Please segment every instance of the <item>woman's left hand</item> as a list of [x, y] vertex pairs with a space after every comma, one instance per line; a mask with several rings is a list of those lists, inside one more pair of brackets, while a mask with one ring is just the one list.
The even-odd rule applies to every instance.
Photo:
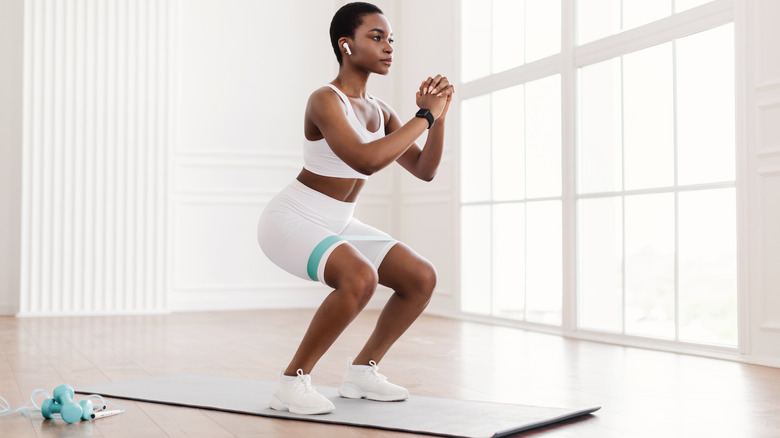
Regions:
[[451, 100], [454, 93], [454, 86], [452, 86], [447, 78], [441, 75], [438, 75], [432, 78], [430, 77], [421, 83], [420, 90], [419, 89], [420, 95], [435, 94], [439, 97], [447, 99], [445, 106], [441, 114], [437, 119], [438, 120], [444, 119], [448, 111]]
[[455, 91], [454, 85], [452, 85], [446, 90], [445, 94], [447, 100], [443, 110], [438, 120], [443, 121], [446, 117], [450, 104], [452, 100], [452, 96], [454, 95]]

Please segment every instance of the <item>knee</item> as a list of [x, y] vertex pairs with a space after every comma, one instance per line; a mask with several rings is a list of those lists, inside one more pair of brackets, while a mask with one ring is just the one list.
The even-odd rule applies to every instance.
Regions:
[[423, 297], [428, 301], [430, 300], [437, 283], [437, 273], [433, 265], [427, 263], [422, 265], [418, 273], [417, 279], [418, 283], [417, 287]]
[[402, 295], [427, 303], [430, 301], [437, 283], [437, 273], [434, 267], [428, 262], [419, 264], [414, 271], [410, 273], [404, 283]]
[[368, 264], [364, 264], [350, 271], [344, 281], [343, 286], [338, 288], [348, 293], [359, 309], [361, 309], [366, 306], [376, 290], [378, 283], [378, 275], [376, 269], [372, 266]]

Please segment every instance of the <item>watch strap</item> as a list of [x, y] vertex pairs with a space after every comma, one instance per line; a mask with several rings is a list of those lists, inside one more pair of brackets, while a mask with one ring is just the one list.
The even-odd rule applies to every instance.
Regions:
[[426, 109], [420, 109], [415, 115], [416, 117], [425, 118], [428, 122], [428, 129], [430, 129], [434, 124], [435, 120], [430, 110]]

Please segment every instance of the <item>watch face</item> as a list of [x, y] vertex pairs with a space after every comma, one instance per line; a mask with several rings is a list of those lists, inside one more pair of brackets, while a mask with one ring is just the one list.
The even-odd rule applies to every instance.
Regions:
[[429, 126], [428, 127], [429, 129], [433, 126], [434, 122], [434, 118], [430, 110], [426, 109], [421, 109], [416, 113], [416, 117], [425, 118], [428, 122]]

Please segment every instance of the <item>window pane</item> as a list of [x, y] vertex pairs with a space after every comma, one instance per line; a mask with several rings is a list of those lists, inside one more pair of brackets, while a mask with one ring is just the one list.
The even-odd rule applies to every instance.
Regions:
[[495, 206], [493, 212], [493, 276], [494, 314], [498, 316], [517, 319], [524, 319], [525, 267], [525, 209], [524, 204], [500, 204]]
[[578, 242], [578, 268], [579, 326], [583, 328], [617, 332], [622, 332], [622, 256], [622, 205], [621, 198], [582, 199], [578, 204], [579, 219]]
[[690, 9], [694, 7], [699, 6], [712, 1], [713, 0], [675, 0], [674, 4], [675, 6], [675, 12], [679, 12]]
[[734, 38], [733, 23], [681, 39], [677, 42], [676, 55], [677, 62], [678, 172], [678, 184], [692, 184], [735, 180], [735, 168]]
[[467, 82], [490, 74], [491, 58], [491, 48], [489, 43], [491, 34], [491, 16], [489, 4], [479, 0], [461, 0], [461, 63], [462, 81]]
[[492, 101], [493, 107], [492, 115], [493, 187], [493, 200], [516, 200], [523, 199], [525, 195], [525, 172], [524, 141], [523, 86], [520, 85], [493, 93]]
[[671, 14], [671, 0], [623, 0], [623, 30], [631, 29], [667, 17]]
[[526, 292], [527, 320], [537, 322], [552, 324], [561, 324], [562, 288], [562, 242], [561, 201], [549, 201], [547, 202], [534, 202], [526, 204], [527, 213], [526, 252]]
[[491, 137], [490, 128], [490, 95], [485, 95], [476, 98], [465, 100], [461, 104], [461, 154], [460, 158], [461, 166], [461, 198], [463, 202], [470, 202], [490, 199], [490, 186], [491, 180], [490, 171], [490, 141]]
[[624, 114], [625, 184], [627, 189], [633, 189], [670, 186], [674, 183], [674, 146], [672, 44], [667, 43], [624, 56], [623, 62], [624, 80]]
[[625, 317], [627, 333], [674, 339], [675, 333], [675, 238], [674, 193], [657, 194], [625, 197], [625, 289], [626, 309]]
[[578, 192], [583, 193], [617, 191], [622, 189], [622, 127], [620, 58], [616, 58], [580, 69], [581, 96], [579, 107], [579, 114], [578, 169], [579, 181]]
[[525, 40], [526, 44], [526, 57], [525, 62], [527, 63], [559, 53], [561, 50], [561, 0], [526, 0]]
[[[493, 35], [492, 41], [493, 45], [493, 74], [519, 66], [524, 63], [524, 33], [523, 29], [524, 17], [524, 2], [520, 0], [493, 0], [493, 23], [492, 27]], [[487, 1], [482, 5], [487, 6]]]
[[736, 197], [734, 188], [680, 193], [679, 198], [679, 268], [680, 339], [686, 341], [737, 346], [736, 223]]
[[462, 311], [470, 313], [490, 314], [491, 306], [491, 229], [490, 206], [466, 206], [461, 209], [461, 304]]
[[579, 33], [578, 44], [584, 44], [616, 33], [620, 31], [621, 13], [620, 0], [578, 0], [577, 6], [578, 24]]
[[561, 108], [560, 75], [550, 77], [527, 83], [525, 88], [526, 102], [526, 192], [527, 198], [540, 197], [553, 197], [561, 195]]

